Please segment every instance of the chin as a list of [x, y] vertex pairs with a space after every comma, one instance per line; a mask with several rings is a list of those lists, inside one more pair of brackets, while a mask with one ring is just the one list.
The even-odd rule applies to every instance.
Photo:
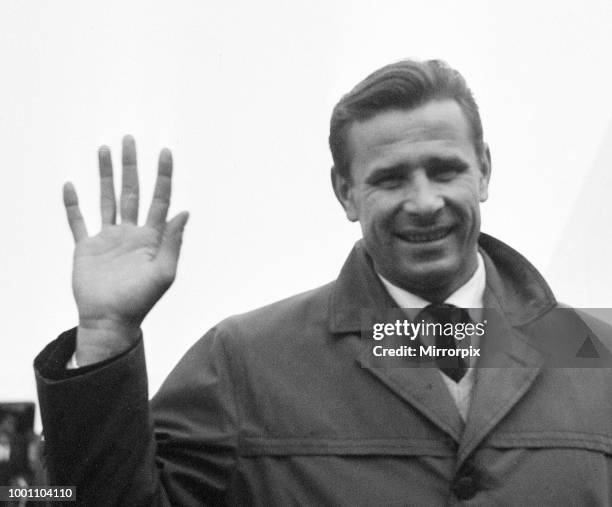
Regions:
[[395, 273], [396, 279], [402, 282], [401, 286], [406, 288], [411, 291], [417, 290], [427, 292], [432, 291], [436, 292], [446, 287], [454, 285], [456, 278], [461, 271], [459, 263], [447, 259], [425, 262], [414, 262]]

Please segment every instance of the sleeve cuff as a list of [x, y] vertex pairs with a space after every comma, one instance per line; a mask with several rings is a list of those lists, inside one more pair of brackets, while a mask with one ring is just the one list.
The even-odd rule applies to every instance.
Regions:
[[60, 334], [58, 338], [46, 346], [35, 359], [34, 366], [41, 376], [50, 380], [62, 380], [86, 374], [101, 368], [117, 360], [127, 354], [136, 347], [140, 340], [139, 340], [130, 348], [118, 355], [97, 363], [78, 368], [67, 368], [75, 351], [77, 329], [76, 327]]

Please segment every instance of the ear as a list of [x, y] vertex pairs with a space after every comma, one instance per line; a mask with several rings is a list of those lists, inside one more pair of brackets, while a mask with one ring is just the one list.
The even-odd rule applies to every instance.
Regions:
[[485, 142], [482, 158], [481, 156], [480, 167], [481, 171], [479, 185], [479, 192], [480, 202], [485, 202], [488, 198], [488, 187], [491, 175], [491, 158], [489, 146]]
[[358, 217], [357, 208], [354, 197], [354, 188], [352, 182], [342, 175], [335, 165], [331, 169], [331, 180], [335, 195], [345, 211], [348, 220], [352, 222], [358, 222]]

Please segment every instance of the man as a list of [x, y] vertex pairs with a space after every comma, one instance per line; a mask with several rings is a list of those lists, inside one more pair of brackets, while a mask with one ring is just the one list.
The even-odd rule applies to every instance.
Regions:
[[[169, 151], [161, 152], [155, 195], [144, 227], [137, 227], [138, 189], [133, 139], [124, 138], [121, 224], [117, 224], [109, 149], [100, 149], [102, 229], [97, 236], [88, 237], [71, 184], [63, 191], [68, 219], [76, 241], [73, 284], [80, 325], [52, 342], [35, 361], [51, 483], [78, 486], [78, 498], [88, 505], [207, 505], [441, 505], [453, 503], [535, 505], [608, 505], [612, 500], [612, 377], [608, 368], [544, 368], [551, 340], [578, 348], [588, 332], [600, 353], [600, 339], [609, 344], [610, 330], [594, 320], [587, 324], [574, 312], [561, 312], [546, 282], [522, 256], [500, 241], [480, 233], [480, 202], [486, 201], [491, 164], [474, 98], [460, 74], [439, 61], [403, 61], [377, 70], [340, 100], [331, 117], [332, 186], [350, 221], [360, 221], [363, 234], [334, 283], [222, 322], [192, 346], [149, 405], [140, 324], [173, 280], [187, 214], [182, 213], [166, 223], [172, 163]], [[464, 325], [488, 310], [497, 316], [494, 331], [481, 336], [483, 359], [428, 367], [389, 368], [372, 365], [372, 342], [361, 337], [363, 311], [383, 320], [387, 309], [407, 308], [413, 322], [429, 322], [441, 307], [461, 313]]]

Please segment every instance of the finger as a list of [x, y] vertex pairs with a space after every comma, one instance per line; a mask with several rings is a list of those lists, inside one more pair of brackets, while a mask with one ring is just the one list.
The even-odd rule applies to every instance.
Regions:
[[160, 269], [163, 275], [170, 284], [173, 281], [176, 274], [176, 270], [178, 262], [184, 229], [189, 217], [188, 212], [181, 212], [171, 220], [166, 226], [158, 254], [156, 260], [159, 264]]
[[138, 181], [135, 143], [133, 137], [128, 135], [123, 138], [122, 149], [122, 186], [120, 206], [121, 216], [122, 222], [137, 224], [138, 219], [139, 189]]
[[86, 226], [79, 208], [78, 198], [74, 186], [70, 183], [66, 183], [63, 188], [63, 199], [69, 225], [76, 243], [88, 236]]
[[147, 219], [146, 224], [157, 229], [161, 232], [164, 228], [170, 202], [171, 190], [171, 183], [173, 164], [171, 151], [167, 149], [163, 149], [159, 156], [158, 170], [154, 193]]
[[113, 170], [110, 149], [106, 146], [102, 146], [98, 152], [99, 165], [100, 183], [100, 200], [102, 225], [109, 224], [115, 224], [116, 218], [116, 203], [113, 179]]

